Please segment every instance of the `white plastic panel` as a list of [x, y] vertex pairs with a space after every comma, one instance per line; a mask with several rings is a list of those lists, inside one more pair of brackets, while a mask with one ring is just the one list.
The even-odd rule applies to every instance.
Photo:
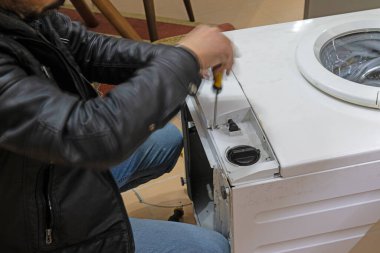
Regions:
[[[327, 78], [330, 83], [335, 80], [349, 82], [335, 75], [323, 67], [315, 56], [314, 49], [315, 43], [323, 32], [345, 24], [360, 23], [367, 21], [380, 20], [380, 10], [373, 10], [360, 13], [356, 13], [288, 23], [229, 32], [227, 34], [233, 41], [241, 55], [236, 61], [234, 71], [272, 147], [280, 166], [280, 173], [283, 178], [326, 170], [372, 161], [379, 159], [380, 149], [380, 111], [376, 108], [371, 108], [343, 101], [327, 94], [314, 86], [300, 73], [296, 58], [297, 47], [303, 39], [309, 38], [312, 42], [308, 52], [303, 55], [299, 53], [299, 58], [311, 58], [314, 62], [310, 68], [314, 67], [320, 70], [315, 76]], [[373, 93], [373, 87], [369, 87], [368, 98], [374, 106], [377, 92]], [[325, 40], [332, 39], [328, 35]]]
[[355, 245], [380, 218], [380, 179], [378, 169], [380, 164], [376, 162], [329, 171], [296, 177], [273, 180], [266, 182], [235, 187], [232, 191], [233, 219], [233, 248], [235, 253], [270, 253], [274, 252], [289, 253], [324, 253], [328, 252], [341, 253], [348, 253]]
[[[213, 162], [224, 171], [228, 179], [229, 183], [233, 186], [253, 181], [261, 180], [275, 177], [279, 172], [279, 165], [267, 139], [249, 103], [234, 74], [228, 76], [224, 76], [224, 86], [218, 97], [216, 123], [220, 126], [216, 129], [212, 129], [214, 115], [215, 93], [212, 89], [212, 81], [208, 80], [204, 80], [196, 98], [189, 98], [187, 102], [190, 112], [193, 116], [194, 121], [199, 133], [211, 166], [215, 166]], [[228, 161], [226, 157], [227, 150], [240, 145], [247, 145], [259, 149], [261, 153], [259, 161], [252, 165], [248, 166], [239, 166]], [[241, 129], [240, 134], [234, 135], [230, 135], [226, 124], [228, 119], [232, 119]], [[214, 157], [209, 157], [212, 153]], [[208, 152], [209, 148], [212, 152]], [[206, 137], [205, 141], [203, 137]]]

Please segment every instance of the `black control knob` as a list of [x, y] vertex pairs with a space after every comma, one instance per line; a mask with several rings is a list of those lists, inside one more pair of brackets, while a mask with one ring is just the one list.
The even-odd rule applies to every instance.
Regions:
[[227, 123], [228, 123], [230, 133], [231, 132], [239, 131], [240, 129], [236, 123], [231, 119], [229, 119]]
[[242, 146], [237, 146], [228, 150], [227, 155], [227, 159], [232, 163], [241, 166], [247, 166], [255, 164], [260, 158], [260, 150], [248, 145], [240, 145]]

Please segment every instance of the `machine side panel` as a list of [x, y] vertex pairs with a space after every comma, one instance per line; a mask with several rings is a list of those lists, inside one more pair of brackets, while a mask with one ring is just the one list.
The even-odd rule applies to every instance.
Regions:
[[289, 178], [281, 178], [253, 185], [249, 184], [232, 188], [232, 207], [233, 219], [232, 226], [233, 248], [235, 253], [263, 253], [280, 252], [305, 253], [316, 252], [320, 253], [331, 252], [338, 253], [349, 252], [354, 246], [380, 218], [380, 162], [375, 162], [328, 171]]

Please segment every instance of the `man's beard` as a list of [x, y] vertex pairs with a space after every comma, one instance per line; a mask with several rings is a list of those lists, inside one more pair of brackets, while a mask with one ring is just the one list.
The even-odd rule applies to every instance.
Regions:
[[64, 4], [65, 0], [57, 0], [51, 4], [44, 7], [42, 11], [38, 11], [34, 10], [24, 11], [22, 14], [24, 15], [23, 19], [26, 21], [32, 21], [39, 18], [44, 15], [47, 11], [55, 9], [57, 9]]
[[66, 0], [57, 0], [57, 1], [47, 6], [43, 9], [43, 12], [54, 9], [56, 9], [63, 5], [65, 1]]

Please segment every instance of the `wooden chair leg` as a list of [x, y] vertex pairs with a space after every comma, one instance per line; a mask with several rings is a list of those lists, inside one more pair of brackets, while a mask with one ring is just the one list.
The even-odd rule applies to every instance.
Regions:
[[121, 35], [122, 37], [129, 38], [134, 40], [141, 41], [142, 40], [135, 30], [130, 24], [119, 12], [112, 3], [108, 0], [91, 0], [94, 4], [108, 20], [115, 28]]
[[190, 0], [183, 0], [183, 1], [185, 5], [188, 16], [190, 21], [193, 22], [195, 21], [193, 12]]
[[95, 27], [99, 24], [96, 18], [93, 14], [89, 7], [84, 0], [71, 0], [71, 1], [73, 5], [80, 15], [88, 27]]
[[154, 4], [153, 0], [143, 0], [146, 17], [148, 28], [150, 39], [152, 41], [154, 41], [158, 39], [158, 37], [156, 25], [156, 20]]

